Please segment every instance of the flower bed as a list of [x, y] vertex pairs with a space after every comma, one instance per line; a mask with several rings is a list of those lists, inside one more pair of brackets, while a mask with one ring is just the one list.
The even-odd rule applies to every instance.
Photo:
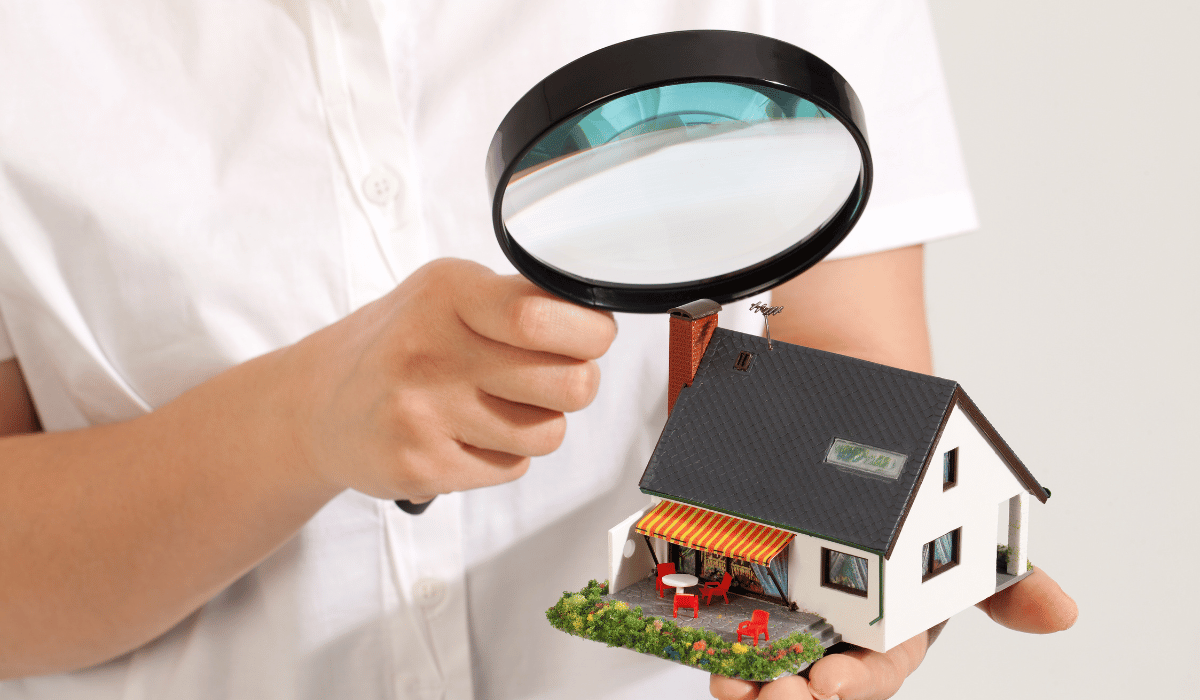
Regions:
[[602, 601], [601, 596], [607, 593], [607, 582], [602, 584], [592, 580], [579, 593], [565, 592], [560, 600], [545, 613], [553, 627], [574, 635], [689, 665], [720, 675], [756, 681], [765, 681], [796, 672], [823, 655], [824, 649], [812, 635], [794, 633], [761, 647], [728, 642], [712, 631], [678, 626], [673, 620], [643, 615], [641, 606], [630, 609], [624, 601]]

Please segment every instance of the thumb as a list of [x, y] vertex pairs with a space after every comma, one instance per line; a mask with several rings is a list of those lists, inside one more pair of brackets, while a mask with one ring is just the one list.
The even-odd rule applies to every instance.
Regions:
[[1074, 600], [1066, 594], [1054, 580], [1038, 567], [1034, 567], [1033, 573], [1012, 586], [982, 601], [978, 606], [994, 621], [1006, 627], [1022, 632], [1043, 634], [1066, 630], [1074, 624], [1078, 616], [1078, 609]]

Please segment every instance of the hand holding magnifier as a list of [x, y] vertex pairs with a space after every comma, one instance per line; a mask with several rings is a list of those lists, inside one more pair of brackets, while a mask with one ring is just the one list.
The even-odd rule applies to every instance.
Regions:
[[[852, 88], [831, 66], [800, 48], [772, 38], [740, 32], [702, 30], [668, 33], [632, 39], [591, 53], [552, 73], [522, 97], [502, 120], [489, 148], [486, 171], [497, 240], [511, 262], [525, 277], [553, 294], [587, 306], [621, 312], [658, 313], [700, 298], [726, 303], [766, 291], [815, 265], [845, 238], [861, 215], [871, 189], [872, 171], [862, 109]], [[421, 512], [426, 506], [400, 501], [406, 512]]]

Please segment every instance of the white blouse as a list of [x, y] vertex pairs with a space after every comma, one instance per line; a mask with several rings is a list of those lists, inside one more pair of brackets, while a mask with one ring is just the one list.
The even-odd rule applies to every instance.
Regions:
[[[0, 6], [0, 360], [18, 357], [43, 424], [50, 432], [121, 421], [152, 410], [232, 365], [292, 342], [350, 313], [437, 256], [467, 257], [510, 272], [494, 240], [483, 178], [484, 157], [494, 129], [512, 104], [542, 77], [576, 57], [626, 38], [672, 29], [729, 28], [777, 36], [823, 57], [853, 84], [864, 105], [876, 171], [875, 189], [862, 221], [836, 254], [853, 255], [907, 245], [972, 229], [975, 219], [925, 5], [915, 0], [775, 2], [478, 0], [127, 0], [117, 3], [59, 0]], [[603, 386], [593, 406], [570, 417], [566, 443], [514, 483], [441, 497], [419, 518], [351, 491], [333, 500], [278, 552], [162, 637], [109, 663], [74, 673], [0, 683], [0, 698], [585, 698], [707, 696], [706, 674], [570, 637], [548, 627], [543, 614], [562, 592], [605, 577], [605, 530], [646, 503], [635, 487], [665, 418], [666, 321], [660, 317], [621, 316], [619, 338], [602, 362]], [[757, 331], [746, 301], [724, 312], [722, 324]]]

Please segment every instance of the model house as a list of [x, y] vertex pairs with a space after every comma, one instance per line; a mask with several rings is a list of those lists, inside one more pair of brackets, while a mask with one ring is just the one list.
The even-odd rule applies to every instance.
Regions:
[[[883, 652], [1018, 580], [1026, 574], [1029, 496], [1044, 502], [1049, 496], [956, 382], [776, 341], [717, 327], [718, 304], [704, 299], [672, 310], [668, 420], [639, 485], [653, 503], [610, 530], [610, 588], [615, 592], [649, 577], [660, 561], [707, 581], [719, 581], [727, 571], [733, 578], [732, 593], [761, 599], [764, 608], [772, 604], [805, 610], [826, 618], [846, 642]], [[998, 557], [998, 544], [1008, 548], [1006, 560]]]

